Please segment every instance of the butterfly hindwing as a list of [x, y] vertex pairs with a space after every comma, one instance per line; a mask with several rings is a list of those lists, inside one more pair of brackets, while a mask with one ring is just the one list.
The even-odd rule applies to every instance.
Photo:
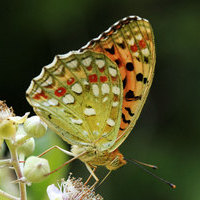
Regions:
[[111, 152], [113, 151], [124, 141], [131, 131], [137, 120], [144, 104], [150, 88], [153, 78], [155, 63], [155, 52], [154, 37], [152, 29], [150, 24], [147, 20], [134, 16], [130, 16], [116, 23], [110, 28], [99, 36], [98, 38], [94, 39], [81, 49], [81, 51], [87, 49], [92, 50], [96, 52], [102, 52], [117, 64], [121, 75], [123, 86], [123, 97], [122, 112], [120, 128], [115, 143], [109, 150]]
[[119, 70], [115, 62], [111, 61], [108, 57], [101, 53], [96, 53], [88, 50], [81, 53], [79, 52], [74, 52], [64, 55], [57, 56], [51, 64], [43, 68], [41, 74], [33, 80], [27, 91], [27, 98], [30, 104], [33, 106], [34, 110], [48, 125], [51, 128], [66, 141], [71, 144], [91, 146], [95, 145], [102, 151], [113, 145], [117, 137], [121, 118], [121, 111], [123, 95], [123, 91], [122, 82]]

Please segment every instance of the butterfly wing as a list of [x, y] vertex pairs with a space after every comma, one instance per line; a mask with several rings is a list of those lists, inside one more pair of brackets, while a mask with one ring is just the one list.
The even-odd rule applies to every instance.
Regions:
[[122, 78], [123, 84], [123, 95], [122, 114], [120, 127], [117, 138], [114, 145], [109, 149], [110, 152], [114, 151], [126, 138], [129, 134], [134, 126], [138, 118], [146, 99], [153, 79], [155, 63], [155, 50], [154, 37], [152, 29], [150, 24], [147, 20], [134, 16], [130, 16], [116, 23], [103, 33], [97, 38], [91, 41], [79, 51], [90, 49], [96, 52], [102, 52], [117, 64]]
[[117, 137], [121, 118], [121, 111], [123, 95], [123, 88], [120, 73], [115, 62], [111, 61], [108, 57], [101, 53], [97, 53], [90, 51], [86, 51], [82, 53], [78, 52], [71, 52], [65, 55], [56, 56], [53, 62], [44, 68], [39, 76], [33, 79], [26, 93], [28, 102], [33, 106], [34, 110], [47, 124], [51, 128], [67, 142], [73, 145], [98, 146], [96, 147], [103, 151], [113, 145]]

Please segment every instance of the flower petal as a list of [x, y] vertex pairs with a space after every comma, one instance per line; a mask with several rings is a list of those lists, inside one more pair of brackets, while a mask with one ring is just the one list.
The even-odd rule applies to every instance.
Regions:
[[8, 118], [18, 124], [21, 124], [25, 122], [27, 118], [30, 113], [31, 112], [26, 112], [24, 116], [20, 117], [18, 116], [12, 117], [10, 117]]
[[50, 184], [47, 188], [47, 193], [50, 200], [63, 200], [62, 196], [62, 192], [53, 184], [51, 186]]

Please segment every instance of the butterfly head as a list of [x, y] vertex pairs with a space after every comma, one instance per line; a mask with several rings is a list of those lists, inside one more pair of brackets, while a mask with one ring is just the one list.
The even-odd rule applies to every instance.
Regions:
[[115, 170], [121, 167], [126, 164], [126, 161], [124, 160], [124, 156], [120, 153], [118, 149], [117, 149], [111, 153], [110, 154], [110, 160], [109, 164], [106, 165], [106, 168], [109, 170]]

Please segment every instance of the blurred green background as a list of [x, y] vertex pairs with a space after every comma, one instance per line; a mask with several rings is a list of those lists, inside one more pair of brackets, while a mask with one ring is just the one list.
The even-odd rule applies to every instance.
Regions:
[[[28, 87], [31, 79], [39, 74], [43, 66], [49, 64], [57, 54], [63, 54], [78, 49], [118, 20], [129, 15], [137, 15], [148, 19], [153, 27], [156, 41], [157, 61], [154, 81], [146, 104], [133, 132], [119, 149], [128, 158], [132, 158], [158, 165], [159, 169], [154, 173], [169, 180], [177, 185], [177, 190], [172, 190], [166, 185], [148, 175], [131, 163], [112, 173], [110, 177], [97, 190], [105, 199], [114, 200], [130, 199], [145, 200], [200, 200], [200, 149], [199, 145], [200, 135], [200, 107], [199, 103], [200, 93], [200, 69], [199, 64], [200, 42], [200, 1], [195, 1], [143, 0], [139, 1], [133, 0], [105, 0], [101, 1], [87, 0], [44, 0], [12, 1], [1, 1], [0, 16], [0, 100], [7, 100], [7, 104], [13, 107], [17, 115], [22, 115], [28, 111], [32, 111], [25, 98], [25, 91]], [[80, 176], [87, 177], [88, 173], [81, 161], [75, 161], [71, 166], [71, 170], [76, 177]], [[105, 174], [105, 169], [96, 173], [101, 177]]]

